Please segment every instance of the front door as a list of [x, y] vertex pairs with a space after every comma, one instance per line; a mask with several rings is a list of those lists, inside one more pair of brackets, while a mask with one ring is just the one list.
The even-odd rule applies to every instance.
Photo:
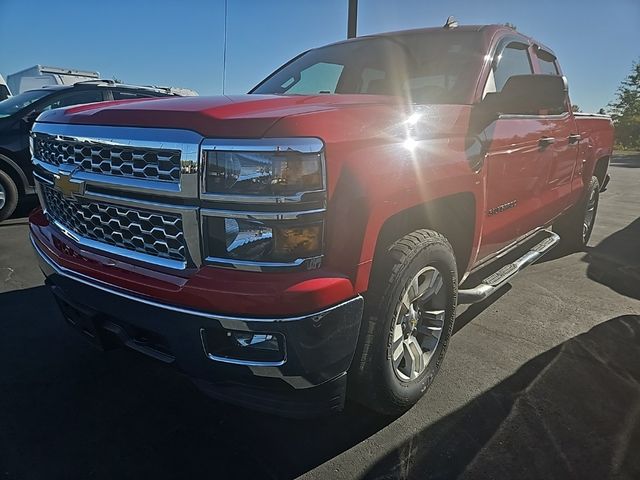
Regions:
[[485, 173], [485, 205], [482, 240], [479, 253], [479, 260], [498, 251], [520, 237], [545, 223], [544, 199], [553, 157], [553, 145], [549, 143], [552, 132], [549, 123], [536, 117], [502, 116], [485, 130], [487, 148], [484, 165]]
[[[485, 200], [482, 240], [477, 258], [481, 260], [500, 250], [545, 221], [541, 218], [542, 196], [547, 184], [551, 165], [553, 146], [551, 124], [537, 116], [523, 115], [502, 115], [486, 127], [482, 133], [485, 156], [484, 166]], [[523, 39], [510, 37], [501, 41], [495, 53], [495, 58], [486, 83], [484, 94], [501, 91], [509, 78], [515, 75], [534, 74], [529, 43]]]

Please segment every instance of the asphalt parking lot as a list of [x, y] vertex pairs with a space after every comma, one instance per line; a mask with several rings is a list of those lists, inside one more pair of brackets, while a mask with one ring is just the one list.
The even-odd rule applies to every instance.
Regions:
[[0, 479], [252, 478], [404, 478], [640, 478], [640, 234], [640, 155], [613, 158], [609, 190], [602, 195], [596, 226], [587, 252], [566, 255], [557, 251], [525, 271], [489, 301], [460, 312], [455, 333], [443, 367], [429, 392], [414, 408], [399, 418], [381, 417], [350, 403], [344, 413], [328, 418], [303, 421], [286, 420], [219, 403], [203, 396], [179, 373], [131, 351], [97, 352], [63, 323], [46, 288], [27, 239], [26, 213], [33, 204], [23, 205], [14, 218], [0, 225]]

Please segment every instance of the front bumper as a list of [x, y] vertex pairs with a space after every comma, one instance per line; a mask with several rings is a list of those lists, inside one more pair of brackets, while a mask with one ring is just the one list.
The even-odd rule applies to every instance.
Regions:
[[[48, 255], [32, 235], [31, 240], [43, 272], [66, 319], [95, 343], [107, 348], [115, 344], [122, 344], [177, 367], [193, 379], [195, 383], [210, 395], [244, 406], [294, 417], [313, 415], [341, 409], [345, 401], [346, 375], [354, 354], [362, 315], [363, 299], [359, 296], [318, 312], [301, 316], [277, 318], [250, 318], [221, 315], [164, 304], [126, 291], [65, 268]], [[283, 335], [287, 357], [279, 363], [214, 358], [206, 353], [202, 331], [268, 332]]]

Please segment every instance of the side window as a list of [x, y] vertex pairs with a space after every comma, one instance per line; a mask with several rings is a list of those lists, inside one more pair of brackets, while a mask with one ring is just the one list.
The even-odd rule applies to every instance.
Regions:
[[45, 105], [41, 110], [46, 110], [71, 106], [81, 104], [103, 101], [103, 92], [99, 90], [90, 90], [86, 91], [74, 92], [56, 96], [51, 103]]
[[511, 42], [502, 51], [497, 60], [497, 64], [493, 69], [493, 80], [495, 87], [495, 91], [501, 91], [504, 85], [511, 76], [520, 75], [532, 74], [533, 72], [527, 49], [527, 45], [516, 42]]
[[538, 49], [536, 54], [540, 68], [542, 74], [558, 75], [559, 73], [556, 63], [555, 57], [549, 53], [543, 50]]
[[321, 62], [310, 66], [300, 72], [299, 78], [291, 77], [284, 82], [281, 87], [283, 93], [292, 94], [306, 94], [335, 93], [344, 65]]
[[113, 90], [112, 92], [114, 100], [121, 100], [141, 98], [150, 98], [155, 97], [146, 93], [140, 92], [123, 91], [117, 90]]
[[376, 94], [380, 90], [380, 86], [385, 82], [386, 76], [386, 71], [374, 68], [366, 67], [362, 69], [361, 76], [361, 80], [360, 93], [371, 94]]

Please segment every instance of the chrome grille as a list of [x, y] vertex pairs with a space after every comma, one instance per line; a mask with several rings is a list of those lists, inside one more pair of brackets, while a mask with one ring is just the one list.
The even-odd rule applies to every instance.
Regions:
[[125, 249], [174, 260], [186, 261], [185, 241], [181, 216], [177, 215], [140, 210], [103, 203], [80, 201], [72, 197], [68, 198], [53, 188], [43, 185], [42, 190], [46, 209], [49, 216], [73, 232], [83, 237]]
[[172, 182], [179, 182], [180, 178], [181, 154], [180, 150], [146, 148], [110, 145], [105, 143], [64, 140], [41, 134], [34, 134], [34, 156], [42, 161], [53, 165], [68, 164], [75, 165], [84, 171], [102, 174]]

